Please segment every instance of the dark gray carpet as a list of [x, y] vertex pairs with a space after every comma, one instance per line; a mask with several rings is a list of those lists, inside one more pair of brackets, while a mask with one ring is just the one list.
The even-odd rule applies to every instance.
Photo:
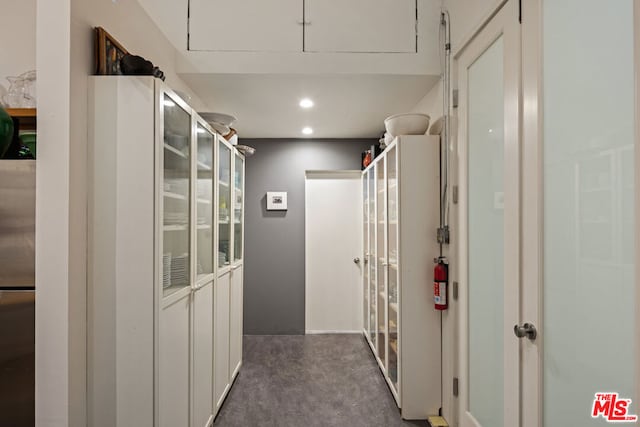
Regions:
[[219, 427], [251, 427], [255, 426], [276, 427], [358, 427], [428, 426], [426, 422], [409, 422], [401, 420], [400, 413], [365, 340], [361, 335], [311, 335], [307, 336], [244, 336], [243, 366], [214, 424]]

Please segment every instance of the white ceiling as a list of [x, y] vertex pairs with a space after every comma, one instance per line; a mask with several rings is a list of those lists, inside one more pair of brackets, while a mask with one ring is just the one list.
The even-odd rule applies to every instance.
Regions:
[[[235, 125], [241, 138], [298, 138], [302, 137], [325, 138], [378, 138], [384, 130], [384, 119], [393, 114], [411, 111], [430, 89], [436, 84], [438, 77], [426, 75], [358, 75], [352, 74], [294, 75], [272, 74], [182, 74], [181, 76], [193, 90], [213, 111], [231, 114], [239, 118]], [[306, 111], [298, 106], [301, 98], [311, 98], [316, 105]], [[300, 132], [305, 125], [314, 128], [314, 134], [306, 137]]]

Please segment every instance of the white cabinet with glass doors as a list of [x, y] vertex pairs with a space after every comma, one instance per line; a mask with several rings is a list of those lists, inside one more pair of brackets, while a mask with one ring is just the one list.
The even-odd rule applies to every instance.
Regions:
[[[217, 235], [224, 221], [215, 205], [220, 187], [218, 142], [222, 140], [196, 112], [159, 80], [149, 77], [101, 77], [91, 79], [90, 140], [89, 149], [91, 177], [89, 194], [88, 393], [90, 424], [97, 426], [181, 426], [202, 427], [210, 425], [219, 406], [216, 398], [217, 352], [233, 354], [236, 365], [222, 375], [228, 383], [239, 367], [238, 346], [241, 352], [242, 280], [239, 259], [230, 257], [227, 271], [233, 268], [240, 270], [227, 295], [218, 300], [219, 257], [215, 246], [221, 244]], [[240, 289], [239, 308], [230, 306], [239, 302], [231, 296], [235, 288]], [[241, 337], [230, 341], [231, 326]], [[233, 228], [227, 236], [232, 249]], [[243, 198], [242, 187], [236, 197]], [[242, 238], [242, 224], [237, 234]], [[233, 185], [229, 174], [226, 183]], [[227, 330], [219, 330], [226, 323]]]
[[438, 226], [439, 138], [431, 136], [400, 136], [362, 173], [364, 258], [363, 280], [364, 332], [404, 419], [421, 419], [437, 414], [441, 404], [441, 313], [434, 308], [432, 291], [431, 262], [440, 252], [434, 235]]
[[214, 372], [214, 400], [217, 411], [222, 404], [240, 368], [242, 360], [243, 302], [244, 204], [244, 174], [245, 158], [225, 140], [220, 138], [218, 142], [218, 192], [217, 197], [218, 249], [217, 253], [218, 273], [215, 296], [215, 313]]

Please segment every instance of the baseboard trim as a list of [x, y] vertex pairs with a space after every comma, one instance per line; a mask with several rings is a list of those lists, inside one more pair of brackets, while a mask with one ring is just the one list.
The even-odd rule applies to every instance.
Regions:
[[307, 335], [331, 334], [362, 334], [362, 330], [306, 330], [305, 333]]

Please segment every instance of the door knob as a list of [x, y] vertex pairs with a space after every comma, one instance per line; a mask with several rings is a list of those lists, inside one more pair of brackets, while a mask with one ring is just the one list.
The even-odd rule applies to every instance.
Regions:
[[533, 342], [537, 336], [537, 331], [534, 325], [530, 323], [525, 323], [521, 326], [516, 324], [514, 327], [514, 332], [517, 338], [521, 338], [526, 337]]
[[354, 258], [353, 262], [356, 264], [360, 264], [360, 259], [361, 258], [357, 257], [355, 258]]

